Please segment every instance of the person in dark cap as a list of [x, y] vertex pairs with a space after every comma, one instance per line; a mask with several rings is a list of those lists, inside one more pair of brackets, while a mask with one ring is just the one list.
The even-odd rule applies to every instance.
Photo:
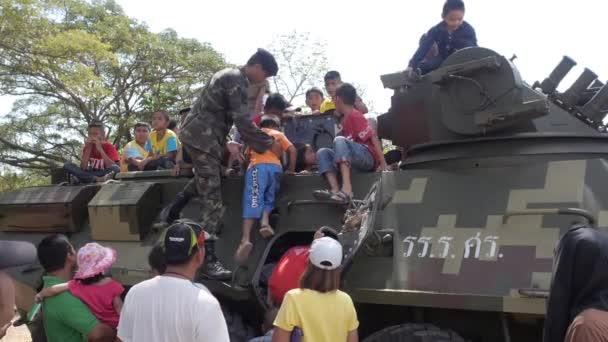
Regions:
[[201, 226], [191, 221], [181, 221], [170, 226], [164, 233], [161, 242], [167, 268], [163, 274], [133, 286], [127, 294], [118, 327], [118, 337], [125, 342], [136, 341], [159, 342], [168, 341], [179, 342], [204, 341], [213, 342], [229, 342], [229, 337], [226, 322], [218, 301], [204, 285], [194, 282], [198, 270], [205, 258], [205, 235]]
[[240, 145], [229, 143], [226, 138], [234, 122], [245, 144], [257, 152], [262, 153], [270, 149], [280, 155], [281, 147], [270, 135], [266, 134], [252, 123], [247, 108], [248, 87], [250, 83], [259, 83], [278, 73], [278, 66], [274, 56], [264, 49], [259, 49], [251, 57], [245, 66], [239, 69], [228, 68], [217, 72], [205, 87], [190, 111], [183, 120], [179, 137], [184, 149], [192, 159], [195, 175], [180, 194], [161, 212], [161, 219], [168, 223], [178, 218], [181, 211], [191, 197], [198, 196], [200, 205], [198, 221], [205, 229], [209, 235], [206, 244], [206, 259], [202, 269], [204, 275], [209, 278], [219, 280], [230, 280], [233, 273], [226, 269], [216, 257], [214, 244], [219, 235], [223, 211], [221, 192], [221, 161], [226, 148], [232, 154], [238, 154]]
[[1, 240], [0, 243], [0, 339], [2, 339], [11, 325], [11, 321], [14, 316], [15, 298], [15, 291], [13, 281], [9, 275], [2, 270], [9, 268], [29, 264], [35, 262], [36, 258], [36, 249], [30, 242], [8, 241]]

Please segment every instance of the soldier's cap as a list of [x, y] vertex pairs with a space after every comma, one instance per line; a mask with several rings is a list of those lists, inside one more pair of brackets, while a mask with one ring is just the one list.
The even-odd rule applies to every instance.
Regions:
[[203, 248], [205, 240], [205, 235], [202, 228], [198, 225], [193, 225], [179, 222], [171, 225], [165, 232], [162, 240], [162, 244], [166, 260], [168, 264], [175, 264], [185, 262], [196, 252], [197, 248]]
[[262, 48], [258, 48], [256, 52], [249, 60], [247, 64], [249, 65], [260, 64], [262, 68], [266, 73], [268, 77], [276, 76], [278, 72], [278, 65], [274, 56], [268, 51]]
[[30, 264], [35, 262], [37, 258], [37, 254], [36, 247], [32, 243], [23, 241], [14, 241], [0, 240], [0, 269], [2, 269], [19, 266]]

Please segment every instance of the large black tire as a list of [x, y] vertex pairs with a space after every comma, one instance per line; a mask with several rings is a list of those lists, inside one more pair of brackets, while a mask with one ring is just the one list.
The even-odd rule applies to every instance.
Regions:
[[433, 325], [427, 324], [401, 324], [403, 325], [392, 326], [379, 331], [367, 337], [363, 342], [465, 342], [465, 340], [453, 331], [449, 330], [443, 330]]
[[231, 310], [226, 306], [222, 305], [222, 309], [226, 322], [228, 329], [229, 334], [230, 342], [246, 342], [255, 337], [256, 337], [256, 332], [254, 328], [247, 324], [241, 315], [237, 312]]

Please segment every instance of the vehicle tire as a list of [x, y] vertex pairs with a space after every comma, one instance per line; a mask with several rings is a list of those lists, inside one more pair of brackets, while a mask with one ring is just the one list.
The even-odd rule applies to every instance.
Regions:
[[255, 337], [256, 337], [256, 330], [252, 327], [248, 325], [241, 314], [237, 312], [230, 310], [227, 306], [222, 306], [222, 309], [227, 326], [230, 340], [230, 342], [246, 342]]
[[465, 342], [465, 340], [453, 331], [449, 330], [443, 330], [431, 324], [408, 324], [410, 323], [389, 327], [372, 334], [362, 341], [365, 342]]

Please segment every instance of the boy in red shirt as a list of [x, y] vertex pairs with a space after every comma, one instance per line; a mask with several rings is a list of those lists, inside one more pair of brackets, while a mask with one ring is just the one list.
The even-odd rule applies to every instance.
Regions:
[[[351, 180], [351, 169], [366, 172], [387, 170], [386, 163], [384, 159], [381, 143], [376, 133], [362, 113], [354, 108], [357, 97], [356, 89], [350, 84], [344, 83], [337, 88], [335, 101], [336, 111], [342, 114], [342, 130], [334, 140], [333, 148], [322, 148], [317, 153], [317, 159], [319, 171], [328, 181], [330, 189], [326, 190], [315, 191], [314, 196], [319, 199], [328, 199], [347, 204], [352, 198], [353, 194]], [[340, 188], [337, 175], [339, 171], [342, 178], [342, 185]]]
[[70, 162], [64, 163], [64, 170], [75, 178], [78, 183], [86, 183], [103, 182], [113, 177], [114, 174], [120, 172], [120, 168], [118, 165], [120, 158], [115, 146], [109, 142], [105, 140], [105, 133], [103, 124], [100, 122], [93, 122], [88, 125], [88, 135], [83, 148], [80, 167]]

